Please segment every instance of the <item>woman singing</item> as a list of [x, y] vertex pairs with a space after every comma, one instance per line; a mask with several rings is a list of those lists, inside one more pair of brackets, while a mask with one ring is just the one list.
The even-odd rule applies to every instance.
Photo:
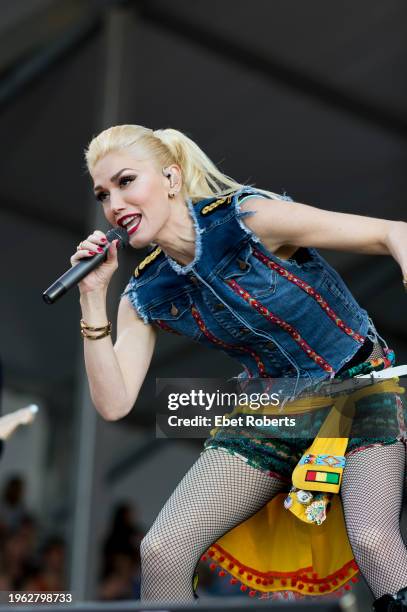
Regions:
[[[116, 242], [110, 246], [106, 262], [79, 283], [86, 367], [93, 403], [104, 419], [117, 420], [130, 413], [152, 360], [157, 328], [187, 336], [198, 342], [224, 351], [243, 365], [245, 379], [288, 378], [314, 384], [392, 364], [394, 356], [377, 332], [366, 311], [360, 307], [336, 271], [315, 250], [323, 248], [393, 256], [407, 279], [407, 224], [316, 209], [270, 192], [242, 185], [221, 173], [196, 144], [176, 129], [153, 130], [134, 125], [122, 125], [105, 130], [90, 142], [86, 157], [96, 196], [110, 225], [126, 228], [133, 249], [154, 245], [132, 276], [119, 304], [116, 343], [112, 343], [106, 312], [106, 291], [118, 264]], [[146, 600], [193, 600], [193, 574], [200, 557], [210, 548], [211, 564], [254, 597], [282, 591], [316, 595], [333, 592], [347, 584], [358, 570], [348, 546], [377, 599], [375, 610], [401, 609], [407, 583], [407, 553], [399, 529], [405, 459], [403, 419], [406, 413], [396, 393], [386, 393], [379, 415], [386, 420], [387, 430], [368, 437], [350, 434], [347, 446], [331, 460], [347, 462], [341, 482], [341, 496], [349, 541], [345, 535], [333, 552], [332, 545], [343, 532], [334, 526], [343, 511], [334, 504], [327, 521], [320, 525], [306, 525], [285, 508], [277, 495], [286, 492], [291, 473], [314, 440], [257, 436], [255, 428], [228, 437], [227, 427], [213, 432], [199, 458], [168, 500], [142, 543], [142, 598]], [[72, 266], [97, 252], [106, 241], [103, 231], [96, 230], [81, 243], [71, 259]], [[257, 550], [240, 549], [234, 534], [241, 536], [252, 527], [260, 533]], [[298, 539], [291, 547], [285, 526], [288, 517], [299, 524]], [[301, 490], [296, 502], [307, 505], [313, 495]], [[356, 411], [367, 407], [359, 399]], [[370, 395], [371, 404], [382, 397]], [[323, 541], [329, 541], [329, 556]]]

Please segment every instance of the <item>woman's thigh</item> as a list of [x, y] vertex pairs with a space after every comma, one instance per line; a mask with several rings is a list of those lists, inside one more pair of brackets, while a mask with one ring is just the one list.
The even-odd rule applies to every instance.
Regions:
[[398, 441], [391, 444], [376, 446], [355, 452], [347, 456], [341, 488], [345, 516], [348, 527], [354, 525], [360, 527], [361, 523], [382, 525], [386, 515], [386, 525], [398, 525], [403, 495], [405, 476], [406, 454], [406, 447], [404, 443]]
[[210, 449], [203, 452], [181, 481], [158, 515], [147, 537], [155, 541], [156, 546], [160, 547], [160, 543], [171, 541], [182, 547], [183, 540], [193, 540], [197, 551], [205, 550], [210, 544], [235, 526], [251, 516], [286, 486], [282, 481], [248, 465], [245, 461], [220, 449]]

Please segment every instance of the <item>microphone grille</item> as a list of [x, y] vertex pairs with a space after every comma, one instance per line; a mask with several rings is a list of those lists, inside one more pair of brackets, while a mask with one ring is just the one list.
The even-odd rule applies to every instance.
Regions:
[[129, 238], [127, 230], [124, 228], [119, 227], [117, 228], [113, 228], [107, 231], [106, 237], [109, 242], [113, 242], [113, 240], [117, 239], [119, 240], [118, 245], [119, 248], [125, 248], [129, 243]]

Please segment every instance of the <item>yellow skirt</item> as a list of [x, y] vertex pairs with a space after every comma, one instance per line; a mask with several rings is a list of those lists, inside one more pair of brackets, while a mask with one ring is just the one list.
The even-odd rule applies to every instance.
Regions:
[[220, 577], [240, 586], [241, 591], [247, 591], [250, 596], [266, 597], [273, 592], [290, 591], [298, 594], [311, 596], [328, 594], [338, 590], [349, 589], [352, 582], [357, 582], [358, 569], [348, 540], [340, 497], [336, 495], [333, 496], [330, 510], [324, 523], [320, 526], [308, 525], [286, 510], [283, 504], [286, 494], [279, 494], [257, 513], [227, 533], [209, 548], [201, 560], [210, 562], [210, 569], [217, 572]]
[[[359, 571], [348, 539], [341, 500], [338, 494], [333, 494], [326, 519], [320, 526], [300, 520], [293, 512], [285, 510], [284, 501], [288, 494], [277, 495], [258, 512], [227, 533], [209, 548], [202, 559], [209, 561], [211, 569], [224, 578], [229, 574], [231, 583], [240, 583], [240, 588], [251, 596], [266, 597], [278, 592], [290, 592], [302, 596], [318, 596], [350, 589], [352, 582], [356, 582]], [[352, 422], [356, 401], [363, 397], [391, 394], [404, 392], [396, 379], [377, 382], [348, 394], [339, 394], [333, 401], [333, 407], [322, 425], [317, 437], [307, 452], [322, 456], [330, 455], [341, 456], [345, 454], [348, 438], [334, 436], [348, 435]], [[337, 472], [340, 478], [338, 486], [322, 482], [307, 482], [305, 474], [313, 466], [308, 462], [304, 464], [299, 463], [293, 473], [293, 483], [296, 488], [339, 493], [340, 482], [343, 469], [329, 466], [323, 466], [324, 472]], [[310, 403], [309, 398], [296, 400], [285, 407], [285, 414], [296, 414], [325, 406], [328, 398], [315, 396]], [[275, 409], [267, 406], [267, 411], [271, 414]]]

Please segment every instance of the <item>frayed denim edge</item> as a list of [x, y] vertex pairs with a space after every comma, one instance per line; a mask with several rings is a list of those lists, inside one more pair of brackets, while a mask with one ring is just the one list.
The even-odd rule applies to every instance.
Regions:
[[[238, 191], [234, 194], [235, 202], [235, 208], [236, 218], [238, 222], [240, 227], [251, 237], [254, 242], [260, 242], [260, 240], [252, 230], [250, 230], [243, 221], [244, 218], [255, 215], [257, 213], [254, 211], [241, 211], [240, 205], [239, 198], [242, 193], [247, 193], [247, 195], [254, 194], [252, 195], [259, 193], [254, 188], [250, 187], [243, 187]], [[259, 194], [259, 196], [267, 199], [266, 195]]]
[[387, 343], [383, 337], [379, 334], [374, 324], [373, 320], [369, 317], [368, 316], [369, 326], [368, 330], [366, 336], [366, 337], [374, 343], [377, 343], [380, 339], [383, 343], [384, 347], [388, 349], [388, 347]]
[[[240, 207], [242, 202], [239, 202], [239, 196], [243, 193], [251, 194], [256, 195], [265, 199], [271, 199], [269, 196], [254, 188], [250, 187], [244, 187], [235, 193], [235, 206], [236, 218], [241, 228], [252, 238], [253, 242], [260, 243], [260, 238], [244, 223], [243, 219], [249, 216], [255, 215], [257, 211], [241, 211]], [[292, 198], [284, 193], [283, 195], [274, 194], [276, 197], [272, 199], [278, 199], [292, 202]]]
[[127, 297], [130, 303], [135, 310], [140, 319], [146, 324], [150, 323], [149, 322], [147, 317], [142, 310], [139, 305], [137, 297], [137, 289], [132, 286], [132, 278], [122, 293], [120, 298]]
[[201, 256], [202, 250], [202, 242], [201, 235], [204, 230], [200, 228], [197, 220], [193, 204], [190, 198], [187, 202], [188, 209], [193, 222], [193, 226], [195, 231], [195, 257], [190, 263], [185, 266], [183, 266], [174, 260], [166, 254], [167, 261], [173, 270], [178, 274], [186, 275], [196, 264], [199, 260]]

